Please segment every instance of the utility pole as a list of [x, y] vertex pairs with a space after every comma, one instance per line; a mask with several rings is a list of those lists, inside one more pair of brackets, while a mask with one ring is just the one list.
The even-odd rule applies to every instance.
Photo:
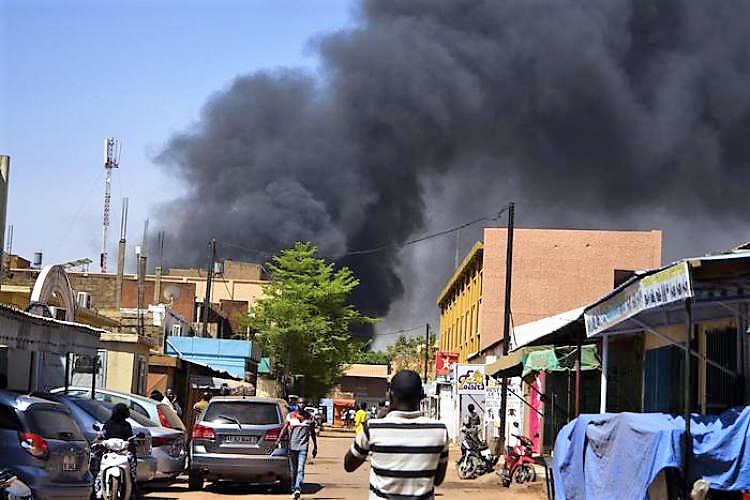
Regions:
[[429, 323], [426, 323], [425, 334], [425, 345], [424, 368], [424, 383], [426, 384], [428, 381], [428, 375], [429, 353], [430, 348], [429, 343], [429, 338], [430, 328]]
[[[509, 352], [510, 334], [511, 304], [512, 262], [514, 222], [514, 202], [510, 202], [508, 206], [508, 218], [507, 231], [506, 254], [505, 286], [504, 305], [503, 338], [503, 356], [507, 356]], [[504, 376], [502, 380], [501, 405], [501, 410], [500, 442], [504, 451], [506, 444], [506, 422], [507, 404], [508, 382], [507, 377]]]
[[209, 242], [210, 252], [209, 264], [207, 272], [206, 290], [202, 313], [203, 319], [202, 334], [203, 338], [208, 336], [208, 326], [209, 312], [211, 300], [211, 293], [213, 278], [216, 255], [216, 239], [214, 238]]

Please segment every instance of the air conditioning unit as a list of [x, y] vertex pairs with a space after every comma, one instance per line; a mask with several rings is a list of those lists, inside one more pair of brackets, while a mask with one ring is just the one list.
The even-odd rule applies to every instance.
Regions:
[[173, 324], [171, 328], [171, 336], [182, 336], [182, 325], [180, 324]]
[[90, 309], [91, 307], [91, 296], [89, 292], [77, 292], [76, 301], [78, 306], [83, 308]]

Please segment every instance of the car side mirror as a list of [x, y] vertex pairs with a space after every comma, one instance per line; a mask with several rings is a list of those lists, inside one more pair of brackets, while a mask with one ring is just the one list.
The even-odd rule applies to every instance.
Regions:
[[94, 430], [98, 432], [102, 430], [102, 427], [100, 423], [94, 423], [92, 426]]

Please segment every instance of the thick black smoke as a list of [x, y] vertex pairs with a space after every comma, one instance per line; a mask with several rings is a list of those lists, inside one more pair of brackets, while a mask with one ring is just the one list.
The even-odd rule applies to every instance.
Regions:
[[[170, 233], [170, 263], [204, 263], [208, 238], [270, 252], [302, 239], [316, 242], [324, 254], [339, 257], [348, 251], [401, 242], [425, 229], [432, 209], [441, 201], [425, 197], [425, 182], [448, 177], [453, 184], [451, 213], [458, 222], [476, 217], [476, 186], [497, 186], [498, 197], [487, 205], [499, 208], [510, 197], [534, 207], [534, 216], [522, 221], [542, 225], [573, 225], [657, 213], [671, 221], [700, 216], [727, 224], [745, 218], [750, 154], [750, 2], [698, 0], [485, 0], [371, 0], [363, 3], [357, 27], [318, 39], [322, 78], [295, 71], [273, 71], [238, 77], [230, 87], [209, 100], [196, 126], [172, 138], [160, 157], [187, 185], [187, 194], [162, 211], [161, 218]], [[372, 314], [384, 314], [403, 291], [396, 250], [366, 256], [343, 258], [364, 280], [357, 302]], [[224, 256], [264, 258], [247, 250], [223, 245]]]

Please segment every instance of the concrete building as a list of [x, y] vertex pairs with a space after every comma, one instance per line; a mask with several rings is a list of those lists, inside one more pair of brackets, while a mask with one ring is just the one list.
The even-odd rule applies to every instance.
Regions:
[[[654, 268], [661, 264], [661, 231], [618, 231], [539, 229], [516, 229], [514, 235], [512, 291], [511, 304], [513, 325], [517, 326], [588, 304], [610, 291], [634, 270]], [[459, 362], [474, 361], [483, 362], [487, 357], [502, 355], [506, 247], [507, 230], [503, 228], [486, 228], [482, 241], [474, 246], [441, 292], [437, 301], [441, 311], [440, 328], [440, 351], [459, 353]]]

